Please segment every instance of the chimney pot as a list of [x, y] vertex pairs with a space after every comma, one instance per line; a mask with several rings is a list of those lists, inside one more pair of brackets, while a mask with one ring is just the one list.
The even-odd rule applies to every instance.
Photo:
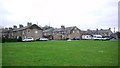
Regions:
[[20, 23], [19, 28], [22, 28], [24, 26], [21, 24]]
[[65, 26], [63, 25], [60, 26], [62, 27], [60, 28], [65, 29]]
[[27, 26], [31, 26], [32, 24], [33, 23], [29, 22], [28, 21]]
[[12, 30], [12, 27], [9, 27], [9, 30]]
[[16, 26], [15, 24], [13, 27], [14, 29], [18, 27]]
[[111, 30], [111, 28], [108, 29]]

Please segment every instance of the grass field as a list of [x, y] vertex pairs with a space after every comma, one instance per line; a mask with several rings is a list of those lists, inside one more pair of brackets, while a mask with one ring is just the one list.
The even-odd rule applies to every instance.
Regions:
[[3, 43], [2, 49], [3, 53], [2, 55], [3, 61], [2, 59], [3, 66], [117, 66], [118, 64], [118, 42], [116, 41], [100, 41], [86, 40], [82, 40], [80, 41], [47, 41], [39, 42], [41, 41], [35, 42], [19, 42]]

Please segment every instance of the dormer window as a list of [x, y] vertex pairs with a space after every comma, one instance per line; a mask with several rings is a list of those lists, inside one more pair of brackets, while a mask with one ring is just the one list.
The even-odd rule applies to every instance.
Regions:
[[77, 28], [74, 29], [77, 30]]

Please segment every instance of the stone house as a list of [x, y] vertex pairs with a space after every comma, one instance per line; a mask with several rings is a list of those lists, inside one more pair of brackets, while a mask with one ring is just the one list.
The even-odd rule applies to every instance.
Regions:
[[54, 28], [53, 27], [49, 27], [48, 29], [43, 30], [43, 37], [47, 38], [52, 40], [53, 38], [53, 32]]
[[113, 32], [112, 33], [111, 28], [107, 29], [102, 29], [98, 30], [98, 34], [99, 34], [103, 36], [110, 36]]
[[70, 38], [68, 39], [79, 38], [80, 38], [81, 32], [80, 34], [80, 29], [75, 26], [71, 27], [67, 27], [61, 26], [61, 28], [56, 28], [53, 32], [53, 38], [58, 40]]
[[81, 30], [75, 26], [70, 27], [66, 27], [62, 25], [61, 28], [55, 28], [48, 26], [43, 27], [39, 27], [38, 25], [30, 23], [29, 21], [27, 24], [27, 26], [19, 25], [19, 28], [16, 28], [18, 27], [14, 25], [12, 29], [11, 27], [9, 28], [5, 28], [1, 29], [2, 31], [2, 37], [7, 38], [12, 38], [10, 39], [14, 38], [23, 37], [21, 38], [34, 37], [32, 38], [36, 39], [40, 38], [45, 37], [49, 39], [53, 39], [58, 40], [66, 39], [70, 38], [68, 39], [78, 38], [82, 39], [82, 35], [91, 35], [89, 36], [95, 35], [110, 36], [113, 34], [111, 30], [111, 28], [107, 29], [103, 29], [97, 30], [99, 29], [93, 30], [89, 30], [89, 29], [86, 31]]
[[60, 40], [65, 39], [65, 27], [63, 26], [60, 27], [62, 28], [55, 28], [53, 32], [53, 39], [56, 40]]
[[82, 35], [97, 35], [108, 36], [112, 36], [110, 35], [114, 33], [111, 31], [111, 28], [107, 29], [103, 29], [97, 30], [99, 29], [93, 30], [89, 30], [89, 29], [86, 31], [82, 31]]
[[35, 39], [41, 38], [42, 36], [42, 30], [38, 25], [30, 23], [27, 23], [27, 26], [24, 27], [23, 25], [19, 25], [19, 28], [18, 28], [15, 26], [14, 26], [12, 34], [14, 38], [22, 37], [23, 38], [33, 37]]
[[6, 39], [10, 39], [9, 38], [13, 39], [13, 35], [12, 34], [13, 30], [10, 26], [9, 28], [4, 28], [0, 29], [1, 31], [2, 36], [1, 34], [1, 36]]
[[81, 30], [75, 26], [71, 27], [66, 27], [66, 30], [67, 38], [73, 39], [74, 38], [81, 38]]

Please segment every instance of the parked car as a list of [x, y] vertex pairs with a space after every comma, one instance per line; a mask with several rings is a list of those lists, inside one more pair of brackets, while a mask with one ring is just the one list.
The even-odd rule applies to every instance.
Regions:
[[93, 35], [93, 40], [102, 40], [102, 36], [100, 35]]
[[93, 40], [110, 40], [110, 37], [106, 36], [97, 35], [93, 35]]
[[71, 40], [80, 40], [80, 38], [78, 37], [74, 38]]
[[46, 38], [41, 38], [38, 40], [43, 41], [48, 41], [50, 39]]
[[30, 42], [35, 40], [31, 37], [27, 38], [26, 38], [21, 41], [25, 42]]
[[103, 35], [102, 40], [109, 40], [112, 39], [108, 36], [104, 36]]

